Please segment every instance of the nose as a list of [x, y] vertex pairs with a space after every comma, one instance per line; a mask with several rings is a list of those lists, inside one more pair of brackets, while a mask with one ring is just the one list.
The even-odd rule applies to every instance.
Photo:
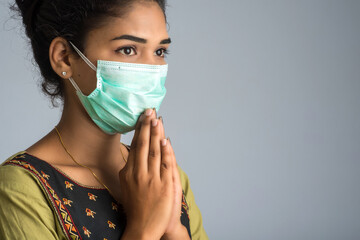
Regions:
[[150, 51], [147, 51], [142, 54], [141, 58], [137, 59], [139, 60], [139, 63], [145, 64], [149, 64], [153, 65], [157, 63], [155, 63], [155, 58], [154, 54], [151, 54]]

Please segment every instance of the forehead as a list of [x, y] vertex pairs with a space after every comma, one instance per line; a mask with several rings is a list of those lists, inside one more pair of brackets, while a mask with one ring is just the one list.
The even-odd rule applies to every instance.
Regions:
[[93, 31], [92, 31], [90, 39], [94, 38], [98, 40], [103, 39], [104, 41], [108, 41], [119, 35], [127, 34], [132, 35], [146, 39], [150, 42], [158, 42], [163, 39], [168, 38], [167, 28], [166, 23], [165, 17], [163, 12], [157, 3], [153, 2], [149, 3], [136, 3], [130, 8], [128, 13], [127, 13], [121, 17], [110, 17], [108, 21], [101, 27]]

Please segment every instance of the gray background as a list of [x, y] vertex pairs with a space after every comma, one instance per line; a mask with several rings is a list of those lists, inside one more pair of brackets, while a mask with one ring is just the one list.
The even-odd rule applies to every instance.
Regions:
[[[284, 239], [298, 240], [311, 239], [360, 239], [360, 1], [249, 1], [170, 0], [168, 11], [170, 34], [173, 40], [169, 61], [169, 73], [166, 85], [168, 92], [160, 111], [163, 116], [167, 134], [171, 137], [179, 163], [189, 176], [196, 199], [204, 217], [204, 225], [211, 239], [247, 239], [251, 240]], [[11, 20], [6, 2], [0, 4], [1, 24], [0, 66], [1, 72], [0, 104], [1, 108], [0, 141], [0, 159], [4, 160], [12, 154], [29, 146], [53, 128], [60, 116], [60, 109], [52, 109], [48, 100], [41, 93], [36, 83], [40, 75], [32, 63], [32, 55], [17, 21]], [[124, 142], [129, 143], [132, 135], [123, 137]]]

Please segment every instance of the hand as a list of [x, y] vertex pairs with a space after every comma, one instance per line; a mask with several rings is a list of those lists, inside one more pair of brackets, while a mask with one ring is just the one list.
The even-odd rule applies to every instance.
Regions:
[[[188, 239], [190, 240], [187, 230], [183, 224], [182, 226], [181, 219], [182, 197], [182, 189], [179, 172], [177, 166], [175, 154], [171, 144], [170, 137], [168, 142], [171, 153], [171, 158], [173, 161], [173, 179], [172, 177], [173, 183], [173, 193], [174, 191], [173, 204], [171, 214], [171, 218], [163, 236], [162, 236], [161, 240], [172, 240], [179, 239], [183, 240]], [[161, 117], [161, 122], [160, 131], [161, 139], [165, 139], [165, 131]]]
[[179, 239], [183, 240], [188, 239], [190, 240], [187, 230], [184, 225], [182, 225], [181, 221], [182, 195], [182, 190], [180, 178], [178, 168], [177, 170], [177, 165], [175, 156], [172, 146], [171, 148], [171, 153], [173, 161], [174, 166], [173, 171], [173, 189], [174, 193], [173, 208], [171, 216], [171, 218], [163, 236], [162, 236], [161, 240], [172, 240]]
[[149, 108], [140, 118], [136, 126], [135, 133], [132, 142], [127, 164], [119, 173], [120, 181], [121, 201], [127, 217], [127, 225], [122, 239], [160, 239], [165, 232], [172, 216], [174, 200], [174, 168], [177, 172], [176, 166], [171, 147], [168, 140], [164, 138], [164, 132], [162, 122], [157, 119], [155, 111]]

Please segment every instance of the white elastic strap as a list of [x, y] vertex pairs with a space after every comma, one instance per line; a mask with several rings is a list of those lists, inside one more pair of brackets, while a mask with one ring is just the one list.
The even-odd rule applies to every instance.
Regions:
[[72, 77], [69, 78], [69, 79], [72, 84], [76, 90], [80, 92], [81, 94], [82, 92]]
[[97, 70], [95, 66], [81, 51], [70, 41], [69, 41], [71, 45], [72, 45], [75, 50], [86, 63], [95, 71]]

